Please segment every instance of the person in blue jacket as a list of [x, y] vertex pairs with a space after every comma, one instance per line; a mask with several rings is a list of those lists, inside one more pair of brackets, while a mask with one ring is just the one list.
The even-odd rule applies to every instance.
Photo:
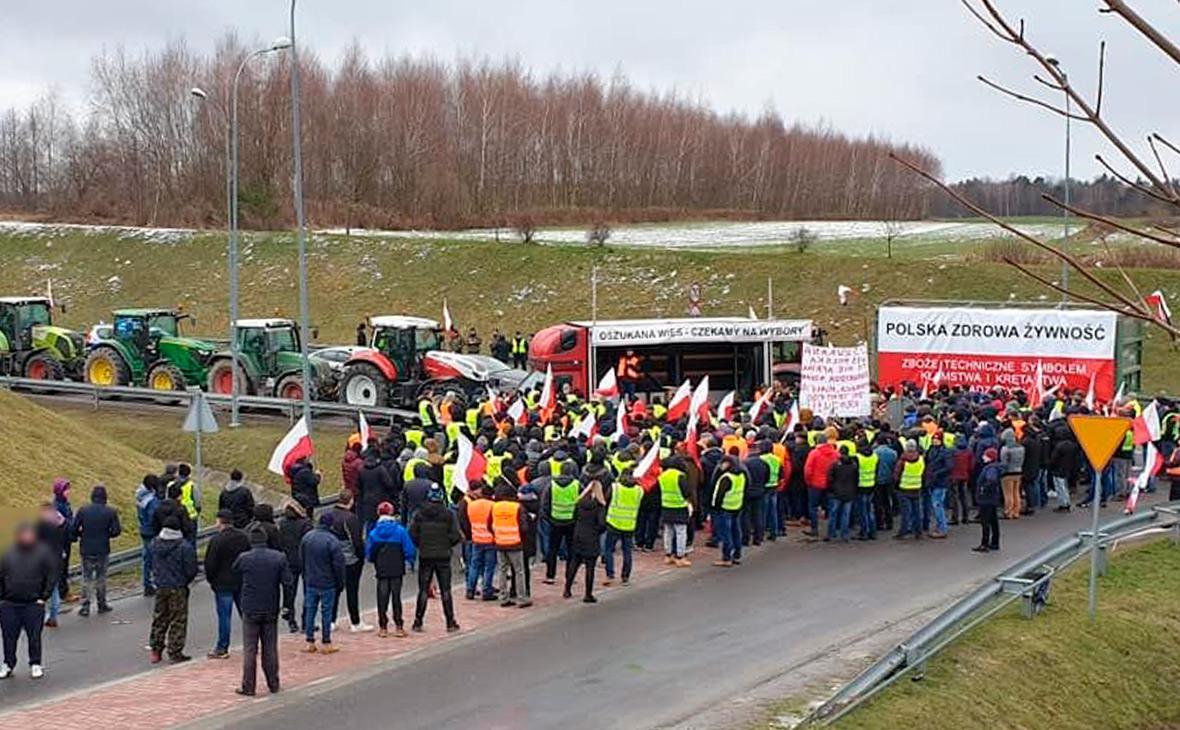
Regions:
[[396, 519], [394, 506], [386, 500], [377, 506], [377, 519], [370, 529], [365, 541], [365, 560], [374, 564], [377, 586], [378, 638], [388, 637], [388, 610], [392, 602], [395, 636], [401, 638], [405, 637], [401, 595], [402, 581], [408, 565], [413, 565], [416, 558], [416, 549], [405, 527]]

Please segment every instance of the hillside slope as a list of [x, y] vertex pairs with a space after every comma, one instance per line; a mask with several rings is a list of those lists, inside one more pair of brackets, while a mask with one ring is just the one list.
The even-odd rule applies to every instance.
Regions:
[[117, 508], [124, 520], [125, 535], [119, 543], [128, 545], [136, 538], [133, 493], [145, 473], [160, 473], [162, 466], [160, 462], [114, 439], [99, 427], [89, 427], [70, 417], [41, 406], [26, 398], [0, 390], [0, 534], [0, 543], [7, 541], [15, 521], [35, 515], [37, 506], [52, 497], [51, 486], [56, 477], [67, 477], [73, 485], [71, 499], [76, 509], [88, 501], [91, 487], [101, 482], [107, 486], [111, 504]]

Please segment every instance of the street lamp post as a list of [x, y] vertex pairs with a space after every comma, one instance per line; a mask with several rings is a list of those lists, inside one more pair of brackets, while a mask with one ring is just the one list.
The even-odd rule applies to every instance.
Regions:
[[303, 193], [303, 174], [301, 144], [300, 96], [299, 61], [295, 33], [296, 0], [291, 0], [290, 9], [291, 88], [292, 104], [293, 158], [293, 196], [296, 217], [299, 269], [300, 338], [301, 343], [303, 416], [309, 435], [311, 431], [310, 388], [312, 383], [309, 357], [310, 323], [306, 227]]
[[[239, 412], [242, 372], [240, 362], [240, 348], [237, 323], [239, 318], [240, 276], [239, 252], [240, 246], [239, 207], [238, 203], [240, 171], [239, 154], [238, 96], [241, 76], [249, 62], [257, 57], [290, 48], [291, 44], [287, 37], [276, 38], [268, 47], [249, 53], [241, 62], [234, 76], [231, 87], [231, 107], [227, 135], [227, 193], [229, 240], [228, 252], [229, 294], [229, 327], [231, 362], [231, 427], [240, 426]], [[203, 100], [208, 100], [208, 94], [199, 88], [193, 88], [191, 94]]]

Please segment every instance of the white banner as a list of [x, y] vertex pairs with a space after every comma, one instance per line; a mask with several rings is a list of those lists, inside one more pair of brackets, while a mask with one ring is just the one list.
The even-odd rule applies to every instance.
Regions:
[[803, 343], [799, 404], [820, 416], [858, 417], [870, 415], [870, 380], [868, 351], [866, 343], [853, 347], [824, 347]]
[[812, 320], [764, 320], [710, 319], [699, 318], [688, 320], [659, 320], [591, 324], [593, 346], [635, 346], [680, 343], [809, 341], [812, 334]]
[[923, 353], [1057, 357], [1089, 359], [1112, 359], [1115, 351], [1117, 319], [1116, 313], [1099, 310], [1009, 309], [954, 307], [898, 307], [880, 307], [878, 315], [878, 353]]

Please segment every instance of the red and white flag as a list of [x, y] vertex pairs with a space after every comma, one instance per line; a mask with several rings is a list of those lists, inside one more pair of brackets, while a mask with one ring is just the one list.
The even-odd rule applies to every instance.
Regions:
[[1125, 514], [1132, 514], [1135, 509], [1140, 493], [1149, 487], [1151, 477], [1158, 473], [1164, 464], [1164, 459], [1153, 442], [1148, 442], [1145, 449], [1144, 466], [1142, 471], [1134, 482], [1125, 504]]
[[768, 405], [773, 395], [773, 389], [768, 387], [762, 395], [754, 402], [749, 411], [751, 422], [756, 423], [762, 413]]
[[313, 444], [307, 426], [306, 418], [301, 417], [277, 445], [268, 464], [268, 471], [282, 476], [290, 483], [290, 471], [295, 462], [302, 458], [310, 457], [314, 452]]
[[1157, 289], [1145, 298], [1145, 302], [1152, 310], [1156, 318], [1161, 321], [1167, 323], [1171, 323], [1171, 313], [1165, 297], [1162, 291]]
[[516, 425], [525, 425], [527, 421], [527, 411], [523, 399], [518, 396], [507, 409], [507, 414], [513, 421]]
[[939, 386], [944, 377], [943, 371], [940, 364], [940, 367], [931, 380], [924, 382], [922, 390], [919, 397], [920, 401], [928, 399], [928, 389], [930, 384], [933, 384], [936, 389]]
[[678, 388], [669, 404], [665, 419], [670, 423], [675, 422], [688, 413], [692, 399], [693, 393], [690, 381], [686, 379]]
[[696, 421], [704, 420], [708, 420], [709, 414], [709, 403], [708, 399], [709, 389], [709, 376], [705, 375], [693, 392], [689, 408]]
[[1086, 408], [1092, 413], [1094, 413], [1096, 409], [1096, 400], [1095, 385], [1096, 373], [1092, 373], [1085, 401]]
[[633, 475], [636, 480], [644, 479], [654, 467], [657, 475], [659, 470], [658, 463], [659, 447], [657, 443], [653, 443], [635, 468]]
[[551, 363], [547, 367], [545, 379], [539, 401], [539, 409], [541, 413], [541, 418], [543, 422], [547, 422], [553, 411], [556, 405], [556, 394], [554, 384], [554, 378]]
[[592, 439], [598, 432], [597, 421], [596, 415], [591, 411], [581, 418], [568, 435], [573, 438], [583, 436], [588, 440]]
[[362, 449], [367, 449], [371, 438], [371, 430], [363, 411], [358, 411], [358, 419], [359, 427], [358, 429], [361, 441]]
[[1034, 377], [1035, 380], [1031, 395], [1036, 399], [1029, 404], [1034, 408], [1039, 407], [1047, 397], [1054, 394], [1058, 389], [1060, 384], [1051, 387], [1047, 389], [1044, 386], [1043, 362], [1038, 359], [1036, 371]]
[[476, 483], [483, 479], [486, 469], [487, 461], [483, 454], [475, 449], [471, 441], [464, 434], [460, 433], [457, 436], [457, 456], [453, 478], [453, 486], [465, 492], [469, 491], [472, 483]]
[[609, 399], [618, 398], [619, 392], [615, 370], [612, 366], [600, 380], [596, 389], [594, 390], [593, 395]]
[[616, 408], [616, 418], [615, 429], [613, 433], [613, 437], [616, 441], [627, 432], [627, 404], [625, 400], [620, 400]]
[[452, 318], [446, 298], [443, 298], [443, 328], [445, 334], [452, 335], [458, 335], [459, 333]]
[[797, 398], [791, 406], [788, 419], [784, 428], [784, 435], [791, 433], [800, 421], [800, 411]]
[[728, 422], [732, 417], [734, 408], [735, 396], [735, 392], [731, 391], [723, 397], [718, 407], [718, 418], [724, 422]]
[[51, 310], [55, 307], [55, 303], [53, 295], [52, 286], [52, 279], [47, 279], [46, 293], [46, 297], [49, 301], [49, 306]]
[[1157, 403], [1154, 399], [1133, 422], [1134, 441], [1136, 445], [1144, 445], [1159, 439], [1161, 432], [1161, 424], [1159, 416]]

